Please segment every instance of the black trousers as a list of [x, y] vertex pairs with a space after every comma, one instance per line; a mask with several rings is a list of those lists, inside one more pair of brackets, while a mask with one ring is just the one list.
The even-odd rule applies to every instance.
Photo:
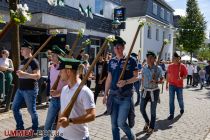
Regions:
[[192, 75], [188, 75], [187, 78], [187, 85], [192, 85]]
[[97, 84], [99, 83], [96, 81], [96, 84], [94, 96], [95, 105], [97, 100], [97, 99], [100, 92], [105, 89], [105, 82], [101, 84]]

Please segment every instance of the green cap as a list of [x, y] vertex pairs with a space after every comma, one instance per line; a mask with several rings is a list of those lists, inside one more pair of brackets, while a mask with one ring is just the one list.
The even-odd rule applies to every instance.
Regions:
[[66, 58], [62, 57], [59, 56], [58, 59], [59, 57], [60, 64], [58, 70], [66, 69], [70, 69], [77, 70], [79, 66], [82, 62], [82, 61], [75, 59]]
[[115, 36], [115, 40], [113, 41], [113, 45], [116, 46], [117, 44], [124, 45], [127, 43], [119, 36]]
[[56, 45], [53, 45], [52, 48], [52, 53], [59, 54], [57, 55], [65, 56], [67, 54], [65, 52]]
[[156, 58], [156, 54], [154, 52], [150, 51], [148, 51], [146, 55], [147, 57], [150, 56], [154, 56], [152, 57]]

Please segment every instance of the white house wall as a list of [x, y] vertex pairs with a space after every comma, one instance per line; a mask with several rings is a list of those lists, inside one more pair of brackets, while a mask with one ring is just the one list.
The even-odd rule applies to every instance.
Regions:
[[[141, 30], [142, 34], [140, 40], [140, 32], [137, 38], [136, 42], [134, 46], [133, 52], [138, 53], [140, 49], [141, 53], [141, 58], [142, 60], [146, 58], [146, 55], [147, 51], [152, 51], [156, 53], [157, 55], [160, 51], [161, 47], [163, 43], [163, 31], [165, 31], [165, 38], [168, 39], [168, 35], [171, 34], [171, 40], [170, 44], [165, 47], [162, 55], [162, 59], [170, 59], [172, 58], [173, 48], [173, 30], [168, 27], [165, 27], [165, 29], [162, 25], [155, 22], [154, 22], [150, 24], [151, 28], [151, 39], [150, 39], [147, 37], [148, 27], [146, 24]], [[135, 33], [137, 29], [139, 17], [136, 17], [132, 18], [127, 18], [126, 23], [126, 28], [125, 30], [121, 30], [120, 35], [123, 39], [125, 39], [127, 43], [126, 42], [125, 54], [127, 54], [129, 50], [133, 40]], [[156, 40], [156, 31], [157, 27], [159, 30], [159, 40]], [[157, 26], [160, 25], [162, 26]], [[142, 45], [142, 49], [141, 47]], [[166, 53], [166, 57], [165, 55]]]
[[[118, 7], [119, 6], [109, 1], [105, 1], [104, 6], [104, 17], [109, 19], [113, 19], [114, 8]], [[113, 10], [110, 10], [111, 9]]]
[[[147, 51], [152, 51], [157, 54], [159, 53], [163, 43], [163, 31], [165, 31], [165, 39], [169, 39], [168, 37], [170, 33], [171, 35], [171, 40], [170, 44], [169, 44], [164, 48], [161, 59], [166, 59], [167, 61], [168, 57], [170, 59], [172, 58], [173, 48], [173, 30], [166, 27], [165, 28], [162, 26], [157, 26], [160, 25], [156, 23], [152, 23], [151, 25], [150, 23], [151, 29], [151, 39], [147, 37], [148, 27], [149, 26], [145, 26], [144, 28], [143, 43], [144, 41], [143, 54], [143, 58], [146, 58], [146, 55]], [[159, 40], [156, 40], [156, 29], [159, 29]]]
[[[135, 33], [138, 27], [138, 22], [139, 18], [128, 18], [126, 21], [126, 29], [120, 31], [120, 35], [126, 42], [125, 53], [126, 54], [127, 54], [131, 46]], [[140, 49], [140, 32], [139, 34], [136, 41], [135, 45], [133, 49], [133, 52], [138, 53], [138, 52]]]

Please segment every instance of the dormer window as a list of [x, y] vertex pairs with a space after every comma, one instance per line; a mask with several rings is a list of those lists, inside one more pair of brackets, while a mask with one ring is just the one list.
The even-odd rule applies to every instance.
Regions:
[[155, 3], [153, 3], [153, 14], [157, 15], [157, 4]]
[[161, 8], [160, 15], [161, 18], [164, 19], [164, 8]]

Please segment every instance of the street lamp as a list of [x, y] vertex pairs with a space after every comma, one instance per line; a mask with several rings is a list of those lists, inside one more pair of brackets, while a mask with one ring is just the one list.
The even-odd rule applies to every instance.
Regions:
[[116, 20], [113, 20], [112, 25], [112, 27], [115, 31], [115, 36], [117, 34], [117, 30], [118, 28], [121, 24], [121, 23], [118, 19], [114, 19]]

